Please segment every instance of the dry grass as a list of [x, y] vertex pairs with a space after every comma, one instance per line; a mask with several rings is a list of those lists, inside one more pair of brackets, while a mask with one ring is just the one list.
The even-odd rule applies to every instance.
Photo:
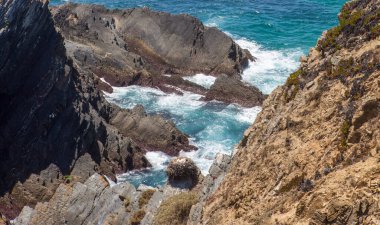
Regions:
[[154, 220], [154, 225], [170, 224], [173, 225], [185, 225], [187, 222], [191, 208], [195, 204], [197, 203], [198, 199], [196, 194], [192, 192], [186, 192], [188, 193], [183, 193], [172, 197], [163, 202], [158, 210]]
[[150, 189], [143, 191], [139, 199], [139, 207], [141, 208], [147, 204], [155, 192], [155, 190]]

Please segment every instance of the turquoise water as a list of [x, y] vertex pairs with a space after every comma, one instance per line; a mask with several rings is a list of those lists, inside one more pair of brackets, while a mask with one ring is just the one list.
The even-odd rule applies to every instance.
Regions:
[[[323, 31], [337, 24], [337, 14], [345, 0], [215, 0], [106, 0], [77, 0], [72, 2], [102, 4], [110, 8], [149, 7], [153, 9], [173, 13], [186, 13], [200, 18], [206, 25], [218, 27], [229, 35], [241, 46], [247, 49], [257, 58], [256, 62], [250, 64], [243, 74], [243, 80], [256, 86], [268, 94], [276, 87], [284, 82], [289, 74], [299, 66], [299, 57], [307, 53], [310, 47], [315, 46], [317, 40]], [[192, 143], [200, 149], [195, 152], [181, 154], [192, 158], [205, 175], [213, 159], [218, 152], [231, 153], [234, 147], [242, 137], [243, 132], [252, 124], [261, 108], [245, 108], [235, 105], [226, 105], [216, 102], [206, 102], [200, 101], [201, 96], [191, 93], [180, 96], [173, 94], [168, 95], [158, 90], [133, 86], [125, 88], [115, 88], [115, 93], [106, 96], [108, 100], [126, 108], [130, 108], [138, 104], [144, 105], [148, 113], [157, 113], [173, 120], [180, 130], [190, 135]], [[142, 183], [155, 186], [163, 184], [166, 178], [163, 171], [170, 158], [164, 153], [148, 153], [147, 157], [153, 165], [152, 169], [144, 171], [136, 171], [120, 176], [119, 181], [127, 180], [136, 185]], [[199, 74], [195, 77], [190, 74], [188, 79], [207, 87], [212, 84], [214, 78]], [[67, 2], [62, 0], [52, 0], [51, 4], [55, 5]]]

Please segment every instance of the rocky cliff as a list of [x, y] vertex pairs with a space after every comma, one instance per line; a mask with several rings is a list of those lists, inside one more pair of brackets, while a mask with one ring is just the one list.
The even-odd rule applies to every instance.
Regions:
[[[0, 214], [10, 218], [14, 218], [24, 205], [34, 206], [38, 201], [47, 201], [61, 182], [84, 181], [92, 174], [96, 172], [104, 174], [113, 179], [116, 173], [151, 166], [144, 156], [145, 149], [165, 150], [176, 155], [179, 150], [193, 149], [188, 144], [188, 138], [176, 129], [174, 124], [157, 116], [147, 116], [141, 107], [131, 110], [124, 110], [107, 103], [95, 86], [93, 75], [77, 66], [71, 58], [67, 56], [63, 38], [55, 29], [53, 19], [48, 8], [48, 1], [28, 0], [6, 0], [0, 2], [0, 171]], [[149, 134], [144, 136], [137, 132]]]
[[[247, 50], [243, 50], [227, 35], [215, 28], [206, 27], [197, 19], [188, 15], [174, 15], [166, 13], [152, 11], [146, 8], [141, 8], [121, 10], [110, 10], [101, 6], [93, 5], [65, 4], [51, 9], [54, 16], [55, 24], [65, 38], [65, 43], [69, 54], [81, 69], [93, 74], [98, 78], [102, 78], [108, 83], [114, 86], [140, 85], [158, 88], [166, 92], [182, 93], [179, 89], [205, 95], [207, 90], [201, 86], [183, 79], [182, 77], [201, 73], [217, 76], [225, 73], [235, 84], [228, 88], [238, 93], [238, 88], [245, 85], [240, 81], [243, 69], [248, 66], [249, 61], [254, 59]], [[260, 97], [256, 97], [256, 93], [263, 95], [258, 90], [245, 93], [252, 99], [256, 98], [261, 101], [250, 101], [240, 96], [227, 95], [216, 89], [207, 97], [229, 103], [233, 102], [250, 106], [261, 105], [262, 101]], [[99, 79], [96, 81], [99, 87], [110, 93], [113, 89]], [[228, 86], [230, 81], [224, 79], [219, 82], [225, 82], [224, 86]], [[217, 94], [224, 95], [224, 98], [218, 98]]]
[[380, 224], [380, 38], [380, 0], [361, 0], [347, 3], [343, 8], [339, 16], [339, 25], [323, 34], [316, 47], [312, 49], [307, 57], [303, 58], [299, 70], [290, 75], [285, 85], [278, 88], [265, 100], [262, 111], [251, 128], [247, 130], [234, 155], [228, 172], [219, 188], [205, 202], [201, 224], [345, 224]]

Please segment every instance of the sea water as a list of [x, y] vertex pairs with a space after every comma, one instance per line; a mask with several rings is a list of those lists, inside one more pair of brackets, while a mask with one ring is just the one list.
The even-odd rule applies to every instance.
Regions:
[[[102, 4], [109, 8], [121, 8], [148, 7], [153, 9], [177, 14], [184, 13], [196, 16], [207, 25], [217, 27], [233, 38], [240, 46], [248, 50], [257, 58], [256, 62], [251, 62], [242, 75], [244, 81], [256, 86], [267, 95], [279, 85], [283, 84], [291, 72], [295, 71], [299, 64], [299, 58], [307, 53], [310, 47], [315, 46], [317, 40], [323, 31], [337, 25], [337, 15], [345, 0], [202, 0], [73, 0], [72, 2], [95, 4]], [[173, 121], [180, 130], [189, 135], [191, 144], [197, 146], [199, 150], [191, 152], [181, 152], [180, 155], [190, 157], [197, 163], [203, 174], [207, 174], [210, 166], [216, 154], [221, 153], [230, 154], [241, 139], [244, 132], [253, 122], [260, 111], [260, 107], [250, 108], [245, 108], [235, 104], [227, 105], [216, 101], [206, 102], [199, 99], [203, 96], [185, 91], [184, 95], [168, 94], [156, 89], [134, 86], [121, 88], [114, 88], [114, 93], [106, 95], [107, 100], [125, 108], [131, 108], [139, 104], [143, 105], [149, 114], [159, 114]], [[150, 152], [145, 155], [152, 164], [150, 169], [130, 172], [117, 177], [119, 182], [128, 181], [136, 185], [143, 184], [155, 186], [164, 184], [166, 180], [164, 170], [170, 159], [166, 154], [159, 152]], [[202, 74], [190, 74], [186, 79], [208, 88], [213, 84], [216, 78]], [[55, 5], [67, 2], [63, 0], [51, 0], [51, 4]]]

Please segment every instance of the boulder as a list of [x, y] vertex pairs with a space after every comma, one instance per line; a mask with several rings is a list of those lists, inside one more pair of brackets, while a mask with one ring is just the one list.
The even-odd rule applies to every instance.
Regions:
[[200, 174], [200, 171], [193, 161], [191, 159], [184, 157], [176, 157], [171, 160], [166, 170], [167, 175], [169, 184], [174, 187], [189, 188], [191, 188], [197, 185]]
[[149, 151], [161, 151], [172, 156], [177, 156], [181, 150], [186, 151], [194, 150], [197, 148], [189, 144], [188, 137], [177, 129], [172, 121], [163, 119], [161, 116], [153, 115], [154, 116], [146, 114], [143, 106], [139, 105], [130, 110], [120, 110], [115, 112], [110, 122], [113, 125], [119, 129], [121, 133], [131, 138], [143, 148]]
[[241, 81], [237, 79], [232, 78], [228, 76], [224, 75], [217, 78], [215, 82], [207, 93], [204, 99], [208, 101], [215, 100], [221, 101], [229, 104], [232, 103], [236, 103], [242, 106], [247, 107], [261, 106], [265, 99], [265, 95], [257, 88]]

